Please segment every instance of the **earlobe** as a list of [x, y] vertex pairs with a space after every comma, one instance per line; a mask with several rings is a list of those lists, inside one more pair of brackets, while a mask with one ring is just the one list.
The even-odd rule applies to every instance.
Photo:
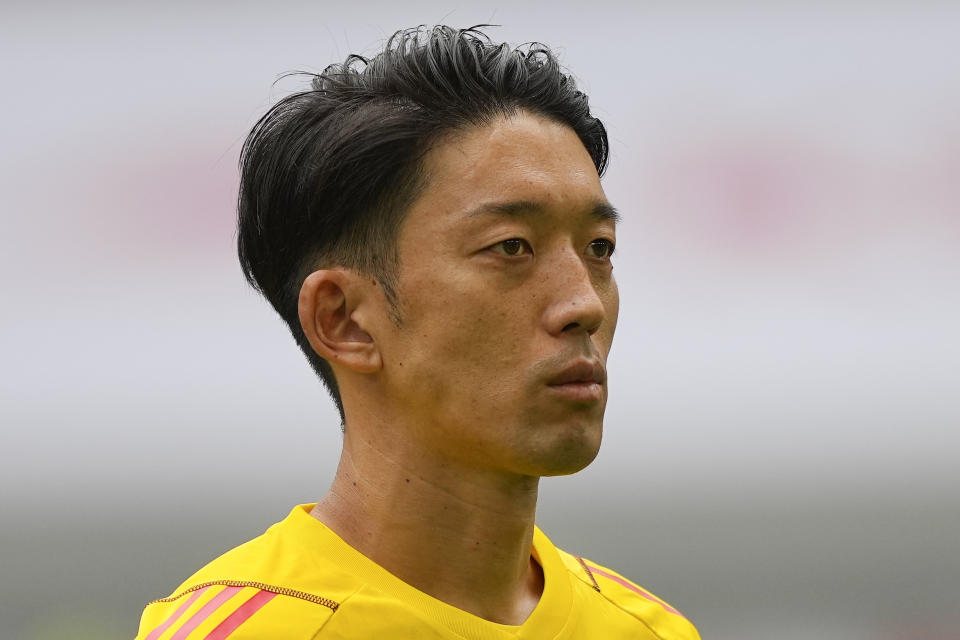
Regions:
[[340, 365], [359, 373], [373, 373], [381, 368], [381, 360], [378, 347], [368, 328], [360, 325], [356, 319], [358, 306], [370, 303], [365, 287], [367, 279], [349, 270], [337, 268], [315, 271], [305, 279], [300, 291], [298, 302], [298, 310], [301, 327], [315, 352], [333, 365]]

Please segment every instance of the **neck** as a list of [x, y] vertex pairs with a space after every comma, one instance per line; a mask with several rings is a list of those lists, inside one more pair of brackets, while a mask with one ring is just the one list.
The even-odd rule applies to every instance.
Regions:
[[481, 617], [502, 624], [521, 624], [535, 608], [543, 588], [543, 574], [531, 555], [539, 477], [512, 477], [425, 460], [425, 452], [406, 448], [386, 438], [378, 438], [376, 443], [347, 429], [341, 460], [331, 489], [311, 512], [354, 548], [408, 584], [440, 600]]

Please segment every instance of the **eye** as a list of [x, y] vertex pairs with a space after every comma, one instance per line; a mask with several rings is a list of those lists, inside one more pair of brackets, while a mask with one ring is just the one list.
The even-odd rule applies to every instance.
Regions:
[[513, 257], [521, 255], [524, 250], [528, 253], [532, 253], [532, 249], [527, 241], [519, 238], [512, 238], [500, 242], [490, 247], [495, 251], [507, 256]]
[[615, 245], [612, 241], [605, 239], [597, 239], [592, 241], [588, 247], [588, 252], [591, 257], [603, 260], [609, 259], [613, 254], [615, 249]]

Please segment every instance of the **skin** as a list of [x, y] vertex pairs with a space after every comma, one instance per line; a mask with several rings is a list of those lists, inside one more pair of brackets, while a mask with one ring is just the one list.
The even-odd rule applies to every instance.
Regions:
[[608, 254], [615, 239], [615, 226], [594, 165], [576, 134], [567, 126], [525, 111], [447, 136], [425, 157], [426, 186], [406, 215], [398, 236], [400, 325], [393, 323], [382, 290], [368, 277], [344, 268], [317, 270], [305, 280], [299, 302], [301, 324], [314, 349], [331, 363], [339, 384], [346, 417], [343, 452], [334, 483], [312, 513], [349, 544], [409, 584], [454, 606], [500, 624], [521, 624], [535, 608], [543, 589], [543, 575], [531, 552], [539, 477], [578, 472], [599, 453], [607, 385], [550, 385], [573, 362], [595, 362], [605, 367], [617, 320], [619, 298]]

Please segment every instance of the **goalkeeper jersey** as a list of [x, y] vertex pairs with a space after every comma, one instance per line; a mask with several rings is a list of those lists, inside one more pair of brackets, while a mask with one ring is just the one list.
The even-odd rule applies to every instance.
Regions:
[[514, 626], [491, 622], [442, 602], [410, 586], [354, 549], [310, 513], [313, 504], [297, 506], [287, 518], [268, 529], [263, 535], [232, 550], [207, 565], [165, 598], [148, 603], [143, 613], [137, 640], [311, 640], [357, 639], [476, 640], [566, 639], [699, 640], [698, 632], [686, 618], [667, 603], [612, 570], [557, 549], [537, 527], [533, 540], [533, 554], [544, 573], [544, 588], [539, 602], [524, 624]]

